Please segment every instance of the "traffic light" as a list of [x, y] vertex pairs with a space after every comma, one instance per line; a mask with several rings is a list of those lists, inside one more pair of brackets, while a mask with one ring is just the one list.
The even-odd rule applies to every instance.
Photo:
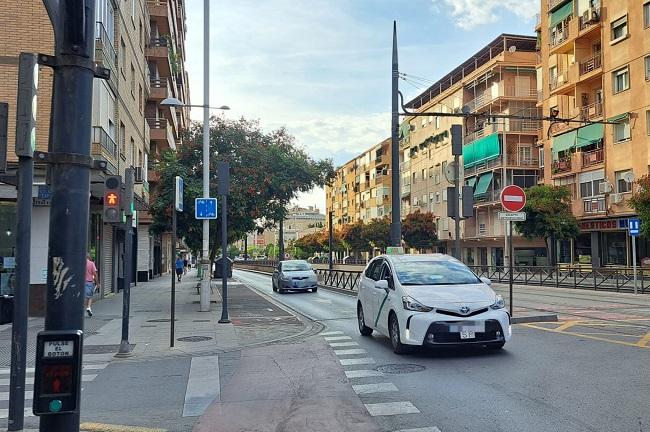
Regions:
[[28, 157], [32, 158], [36, 147], [36, 133], [35, 129], [36, 123], [37, 96], [38, 88], [38, 70], [37, 55], [29, 53], [20, 53], [19, 60], [18, 95], [17, 99], [16, 138], [15, 152], [17, 156]]
[[121, 223], [121, 209], [120, 205], [121, 199], [120, 200], [121, 190], [121, 176], [109, 176], [104, 180], [105, 188], [103, 204], [103, 219], [105, 223]]

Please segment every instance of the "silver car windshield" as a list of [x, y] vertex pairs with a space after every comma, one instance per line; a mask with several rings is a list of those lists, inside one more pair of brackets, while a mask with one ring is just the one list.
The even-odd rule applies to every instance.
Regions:
[[282, 267], [282, 271], [284, 272], [301, 271], [307, 271], [312, 269], [310, 265], [311, 264], [301, 262], [291, 263], [286, 262], [288, 263], [283, 263]]
[[473, 284], [481, 283], [480, 279], [475, 275], [463, 264], [459, 262], [449, 261], [413, 261], [411, 262], [399, 262], [394, 264], [395, 271], [398, 281], [404, 286], [443, 285], [450, 285]]

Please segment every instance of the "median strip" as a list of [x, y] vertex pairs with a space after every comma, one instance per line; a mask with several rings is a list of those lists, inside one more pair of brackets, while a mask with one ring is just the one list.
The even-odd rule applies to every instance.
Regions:
[[93, 423], [87, 422], [80, 425], [80, 430], [83, 432], [167, 432], [167, 429], [151, 428], [135, 426], [109, 424]]

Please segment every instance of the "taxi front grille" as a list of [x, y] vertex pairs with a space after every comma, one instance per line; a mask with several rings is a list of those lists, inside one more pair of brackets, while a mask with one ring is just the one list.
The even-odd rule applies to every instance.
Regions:
[[433, 322], [428, 328], [426, 342], [434, 344], [472, 343], [479, 342], [496, 342], [504, 340], [503, 331], [500, 324], [497, 320], [485, 320], [485, 332], [476, 332], [474, 339], [460, 339], [460, 332], [450, 332], [450, 325], [457, 325], [460, 323], [456, 321]]
[[438, 309], [436, 309], [436, 312], [440, 314], [457, 317], [463, 318], [475, 316], [488, 311], [488, 307], [487, 307], [473, 311], [468, 314], [464, 315], [458, 312], [446, 310]]

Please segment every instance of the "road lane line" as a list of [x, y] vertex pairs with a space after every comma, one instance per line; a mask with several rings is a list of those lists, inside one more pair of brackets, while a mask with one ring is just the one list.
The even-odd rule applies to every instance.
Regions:
[[323, 336], [338, 335], [343, 335], [343, 332], [341, 331], [327, 331], [329, 332], [325, 332], [319, 333]]
[[352, 355], [365, 354], [368, 352], [364, 349], [345, 349], [343, 350], [334, 350], [334, 353], [339, 356], [348, 355]]
[[650, 332], [647, 333], [647, 334], [640, 339], [637, 343], [638, 346], [642, 347], [646, 347], [647, 345], [650, 341]]
[[555, 331], [561, 332], [574, 326], [581, 322], [578, 320], [571, 320], [565, 322], [559, 326], [555, 328]]
[[394, 432], [441, 432], [440, 428], [434, 427], [422, 427], [424, 428], [404, 429], [396, 431]]
[[328, 337], [324, 337], [324, 340], [329, 341], [338, 341], [347, 340], [351, 340], [352, 338], [348, 336], [330, 336]]
[[183, 408], [183, 417], [198, 416], [202, 415], [212, 402], [220, 399], [220, 381], [218, 356], [206, 356], [202, 357], [192, 357]]
[[330, 346], [334, 348], [343, 347], [357, 346], [360, 345], [356, 342], [351, 341], [349, 342], [329, 342]]
[[352, 385], [353, 390], [358, 394], [362, 394], [381, 393], [387, 392], [398, 391], [398, 389], [393, 383], [389, 382], [383, 382], [385, 383], [364, 384]]
[[420, 413], [420, 410], [415, 407], [411, 402], [405, 401], [403, 402], [392, 402], [384, 403], [364, 404], [366, 408], [371, 416], [385, 416], [407, 414], [415, 414]]
[[374, 364], [375, 360], [371, 358], [352, 358], [348, 359], [339, 359], [340, 364], [344, 366], [359, 365]]
[[345, 373], [346, 377], [350, 379], [353, 378], [363, 378], [370, 377], [383, 376], [385, 375], [381, 372], [374, 370], [354, 370], [350, 371], [345, 371]]
[[650, 346], [641, 346], [637, 343], [627, 342], [609, 339], [595, 336], [591, 336], [587, 334], [583, 334], [575, 332], [563, 331], [565, 332], [558, 332], [553, 329], [549, 329], [544, 327], [530, 324], [522, 324], [522, 326], [528, 327], [534, 329], [546, 331], [563, 335], [569, 335], [594, 340], [622, 345], [639, 348], [650, 349]]

